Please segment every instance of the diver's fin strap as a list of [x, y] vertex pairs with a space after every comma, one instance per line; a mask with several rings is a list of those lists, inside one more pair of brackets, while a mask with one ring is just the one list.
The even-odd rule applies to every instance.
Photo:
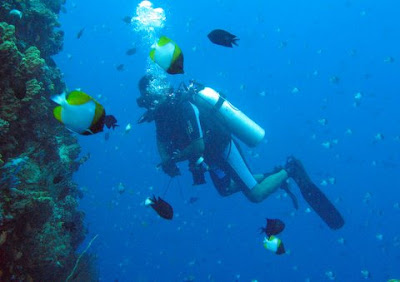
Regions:
[[214, 111], [218, 111], [221, 107], [222, 105], [225, 101], [225, 99], [221, 96], [219, 96], [219, 98], [216, 104], [214, 105], [212, 110]]

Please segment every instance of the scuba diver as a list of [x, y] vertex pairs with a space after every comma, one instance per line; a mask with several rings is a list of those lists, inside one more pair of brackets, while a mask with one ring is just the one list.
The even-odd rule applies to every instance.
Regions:
[[[240, 191], [252, 202], [257, 203], [261, 202], [281, 187], [288, 192], [290, 196], [295, 196], [288, 190], [287, 179], [292, 178], [299, 187], [304, 198], [331, 229], [339, 229], [344, 223], [342, 216], [328, 199], [311, 180], [300, 161], [293, 157], [288, 157], [285, 167], [278, 167], [271, 173], [253, 174], [248, 166], [235, 137], [250, 146], [255, 146], [263, 139], [265, 131], [248, 117], [230, 104], [224, 97], [214, 90], [193, 81], [188, 85], [182, 84], [176, 89], [169, 87], [155, 87], [151, 85], [160, 80], [150, 75], [144, 75], [139, 82], [140, 95], [137, 99], [138, 106], [147, 110], [140, 118], [138, 123], [155, 121], [157, 145], [161, 161], [159, 165], [165, 173], [171, 177], [180, 176], [180, 171], [177, 166], [177, 162], [188, 161], [189, 169], [193, 176], [193, 185], [205, 184], [205, 173], [208, 172], [216, 189], [221, 196], [228, 196]], [[295, 207], [298, 201], [294, 201]]]

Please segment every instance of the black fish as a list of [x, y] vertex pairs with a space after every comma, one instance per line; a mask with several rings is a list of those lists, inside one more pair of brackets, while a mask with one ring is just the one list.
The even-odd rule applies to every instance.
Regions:
[[117, 119], [112, 115], [106, 115], [104, 118], [104, 123], [107, 127], [107, 128], [111, 129], [109, 128], [116, 129], [114, 128], [120, 125], [117, 125]]
[[119, 71], [123, 71], [124, 69], [124, 64], [121, 64], [119, 65], [115, 68]]
[[134, 46], [133, 48], [131, 48], [126, 51], [126, 55], [130, 56], [135, 54], [137, 50], [136, 49]]
[[127, 23], [125, 24], [130, 24], [132, 21], [132, 17], [130, 16], [126, 16], [122, 19], [123, 21], [123, 22]]
[[165, 219], [171, 220], [173, 217], [173, 209], [171, 205], [159, 197], [158, 198], [158, 199], [153, 195], [151, 207], [156, 211], [159, 216]]
[[77, 34], [76, 36], [78, 40], [79, 39], [80, 39], [84, 32], [85, 28], [82, 28]]
[[104, 136], [105, 141], [108, 141], [110, 136], [109, 132], [106, 132]]
[[237, 42], [236, 41], [240, 39], [236, 37], [236, 36], [224, 30], [218, 29], [211, 31], [208, 35], [209, 40], [215, 44], [223, 46], [232, 48], [233, 47], [232, 44], [238, 46]]
[[267, 233], [265, 234], [269, 237], [272, 235], [276, 235], [280, 233], [284, 230], [285, 226], [284, 222], [278, 219], [268, 219], [267, 217], [267, 223], [265, 227], [259, 228], [261, 229], [261, 233]]

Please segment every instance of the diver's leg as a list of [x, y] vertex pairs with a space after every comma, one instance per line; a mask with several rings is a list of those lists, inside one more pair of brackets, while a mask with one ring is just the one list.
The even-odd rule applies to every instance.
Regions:
[[[289, 182], [286, 180], [282, 182], [279, 188], [285, 191], [289, 197], [292, 201], [293, 205], [296, 210], [300, 207], [298, 207], [298, 202], [297, 198], [290, 189]], [[283, 168], [275, 168], [274, 172], [261, 174], [257, 174], [253, 175], [259, 184], [260, 183], [269, 176], [276, 173], [277, 172]]]
[[[258, 183], [259, 183], [267, 177], [263, 174], [253, 174], [253, 176], [256, 180]], [[271, 174], [273, 174], [272, 172]]]
[[[243, 183], [239, 183], [232, 180], [230, 184], [232, 190], [236, 190], [241, 191], [246, 188], [244, 184], [243, 186]], [[257, 183], [259, 183], [263, 181], [267, 176], [266, 176], [263, 174], [253, 174], [253, 176]], [[270, 175], [274, 173], [269, 174]]]
[[247, 165], [235, 142], [231, 141], [225, 156], [226, 165], [229, 169], [232, 181], [227, 189], [231, 191], [242, 191], [249, 200], [253, 202], [260, 202], [263, 200], [280, 187], [285, 182], [288, 177], [286, 171], [282, 169], [276, 170], [276, 173], [259, 174], [253, 175]]
[[255, 185], [252, 189], [243, 189], [243, 192], [248, 199], [253, 202], [257, 203], [262, 201], [282, 186], [282, 185], [288, 178], [288, 173], [283, 169], [279, 171], [266, 177], [263, 175], [254, 175], [254, 178], [260, 182]]
[[220, 195], [224, 197], [231, 195], [242, 190], [240, 186], [239, 185], [235, 185], [235, 183], [231, 178], [229, 173], [228, 173], [224, 170], [218, 167], [217, 167], [210, 170], [209, 173], [215, 188]]

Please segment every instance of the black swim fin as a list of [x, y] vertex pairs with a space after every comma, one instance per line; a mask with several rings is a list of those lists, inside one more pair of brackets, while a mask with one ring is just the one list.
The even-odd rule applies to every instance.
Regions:
[[341, 214], [325, 195], [311, 180], [300, 161], [293, 157], [289, 157], [286, 164], [285, 169], [290, 177], [295, 181], [299, 188], [304, 198], [315, 212], [319, 215], [322, 220], [332, 229], [340, 229], [345, 223], [343, 218]]

